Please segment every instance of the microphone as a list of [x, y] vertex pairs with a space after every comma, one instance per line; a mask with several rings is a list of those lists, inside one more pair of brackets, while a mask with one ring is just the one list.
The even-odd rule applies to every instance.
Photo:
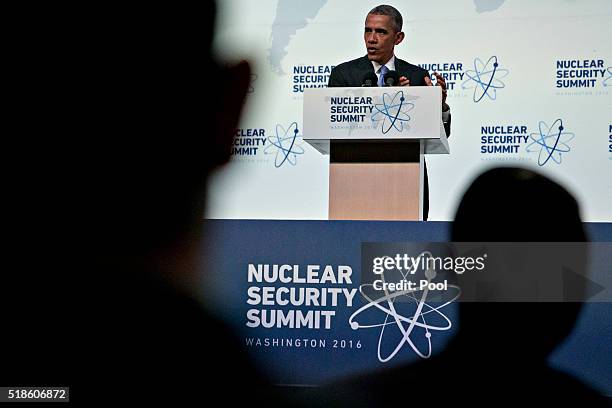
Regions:
[[362, 87], [370, 87], [377, 86], [378, 78], [374, 72], [368, 72], [370, 73], [366, 74], [362, 81]]
[[385, 74], [385, 85], [388, 86], [394, 86], [399, 83], [399, 76], [397, 72], [391, 70]]

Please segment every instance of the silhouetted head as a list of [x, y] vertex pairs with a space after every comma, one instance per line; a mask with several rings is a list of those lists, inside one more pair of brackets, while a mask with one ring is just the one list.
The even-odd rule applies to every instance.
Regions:
[[87, 127], [82, 129], [82, 137], [87, 150], [83, 155], [87, 172], [82, 182], [94, 193], [84, 205], [91, 234], [107, 252], [139, 256], [166, 248], [181, 239], [199, 236], [198, 228], [204, 213], [205, 185], [211, 170], [228, 161], [238, 121], [250, 80], [250, 70], [247, 62], [231, 66], [222, 65], [215, 60], [212, 49], [215, 20], [215, 1], [203, 1], [190, 8], [161, 5], [122, 9], [118, 19], [111, 18], [99, 42], [94, 45], [100, 53], [99, 63], [105, 75], [94, 76], [89, 84], [97, 102]]
[[572, 196], [561, 186], [549, 179], [530, 170], [508, 167], [491, 169], [478, 176], [465, 193], [458, 207], [452, 227], [452, 241], [527, 242], [581, 242], [586, 240], [580, 217], [578, 205]]
[[[582, 242], [586, 241], [576, 201], [564, 188], [547, 178], [530, 170], [515, 168], [496, 168], [481, 174], [470, 186], [461, 200], [452, 227], [452, 240], [456, 242], [508, 242], [512, 243], [529, 242]], [[518, 363], [523, 359], [544, 358], [568, 335], [574, 324], [580, 309], [580, 302], [529, 302], [511, 301], [513, 294], [509, 284], [518, 281], [528, 286], [533, 275], [546, 273], [532, 264], [523, 252], [517, 256], [509, 256], [500, 269], [504, 275], [497, 275], [493, 284], [504, 301], [464, 302], [460, 303], [460, 321], [458, 338], [465, 347], [481, 350], [480, 355], [497, 354], [498, 359], [506, 357]], [[562, 281], [562, 268], [551, 264], [551, 269], [546, 271], [556, 283]], [[573, 259], [583, 271], [586, 264], [586, 254], [580, 248]], [[475, 285], [475, 275], [466, 274], [462, 278], [464, 285]], [[487, 274], [486, 267], [482, 274]]]
[[[17, 135], [8, 139], [20, 139], [20, 149], [6, 149], [17, 159], [11, 170], [20, 189], [6, 195], [19, 204], [21, 213], [11, 213], [23, 235], [10, 240], [19, 244], [18, 265], [4, 276], [11, 280], [2, 284], [3, 309], [19, 324], [6, 342], [16, 357], [3, 360], [3, 368], [18, 383], [51, 383], [70, 384], [98, 370], [93, 360], [113, 354], [129, 353], [130, 347], [118, 347], [129, 338], [123, 329], [140, 323], [129, 318], [142, 309], [137, 278], [126, 284], [133, 257], [163, 256], [164, 250], [197, 234], [198, 221], [203, 217], [204, 186], [210, 171], [228, 160], [233, 137], [250, 78], [248, 64], [226, 67], [215, 61], [212, 50], [215, 15], [215, 2], [206, 0], [192, 5], [167, 3], [72, 5], [51, 4], [12, 10], [11, 15], [21, 30], [11, 43], [24, 58], [12, 58], [25, 68], [23, 76], [14, 79], [28, 105], [13, 101], [14, 106], [28, 115]], [[65, 323], [60, 327], [49, 320], [33, 326], [19, 323], [42, 313], [64, 317]], [[23, 357], [34, 349], [55, 350], [62, 360]], [[86, 370], [72, 368], [77, 360], [87, 366]], [[88, 354], [77, 343], [97, 351]]]

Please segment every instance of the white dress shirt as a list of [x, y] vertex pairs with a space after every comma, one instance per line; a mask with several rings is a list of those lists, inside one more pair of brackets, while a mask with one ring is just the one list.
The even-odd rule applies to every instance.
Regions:
[[[374, 70], [378, 78], [379, 80], [381, 75], [380, 70], [382, 67], [382, 65], [375, 61], [371, 61], [372, 64], [374, 68]], [[390, 71], [395, 71], [395, 56], [392, 56], [392, 57], [388, 62], [384, 64], [388, 69]]]

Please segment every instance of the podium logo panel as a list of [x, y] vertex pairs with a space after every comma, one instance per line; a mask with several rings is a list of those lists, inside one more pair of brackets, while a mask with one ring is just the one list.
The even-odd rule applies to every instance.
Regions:
[[441, 101], [442, 96], [440, 87], [424, 87], [362, 87], [307, 89], [304, 94], [304, 111], [303, 122], [304, 140], [375, 140], [398, 139], [412, 140], [419, 139], [436, 139], [440, 137], [441, 110], [442, 106]]

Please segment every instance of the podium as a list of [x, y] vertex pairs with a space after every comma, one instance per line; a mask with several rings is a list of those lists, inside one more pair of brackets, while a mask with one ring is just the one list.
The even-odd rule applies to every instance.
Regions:
[[442, 96], [440, 87], [370, 87], [348, 88], [307, 88], [304, 93], [303, 128], [303, 139], [321, 153], [329, 156], [329, 220], [423, 220], [425, 154], [449, 154], [450, 150], [441, 117]]

